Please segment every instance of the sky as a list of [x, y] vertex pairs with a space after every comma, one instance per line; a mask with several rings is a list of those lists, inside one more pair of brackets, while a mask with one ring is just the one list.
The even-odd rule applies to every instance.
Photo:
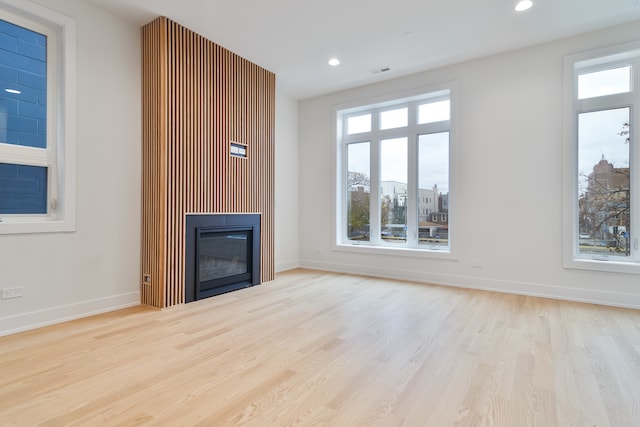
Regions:
[[625, 143], [626, 136], [618, 135], [623, 129], [623, 124], [629, 121], [629, 108], [620, 108], [618, 109], [606, 110], [579, 114], [579, 170], [581, 175], [587, 175], [592, 172], [593, 168], [603, 157], [616, 168], [629, 167], [629, 144]]
[[[418, 136], [419, 187], [425, 189], [432, 189], [434, 185], [438, 186], [439, 192], [446, 194], [449, 190], [449, 132], [437, 133]], [[408, 165], [408, 149], [407, 138], [386, 139], [380, 142], [381, 181], [394, 181], [407, 183]], [[369, 144], [365, 143], [349, 144], [348, 163], [348, 171], [365, 173], [369, 176], [370, 157]], [[426, 123], [449, 119], [450, 102], [446, 101], [434, 102], [421, 105], [418, 112], [418, 123]], [[406, 110], [401, 113], [401, 109], [386, 112], [381, 114], [381, 129], [388, 129], [407, 126]], [[350, 128], [350, 133], [365, 132], [370, 130], [371, 123], [369, 119], [362, 116], [353, 121], [354, 128]]]
[[438, 191], [444, 194], [448, 193], [449, 189], [449, 132], [443, 132], [434, 134], [420, 135], [418, 148], [419, 152], [419, 184], [420, 188], [431, 189], [435, 183], [438, 187]]
[[[432, 134], [420, 135], [418, 141], [419, 173], [419, 187], [425, 189], [431, 189], [437, 184], [439, 192], [446, 194], [449, 190], [449, 132]], [[407, 183], [408, 165], [408, 150], [407, 137], [394, 139], [382, 140], [380, 145], [381, 181], [394, 181]], [[369, 170], [370, 156], [368, 143], [349, 144], [348, 160], [349, 158], [348, 170], [354, 172], [361, 172], [370, 176]]]
[[[592, 171], [594, 166], [603, 158], [617, 168], [629, 167], [630, 153], [630, 147], [626, 142], [626, 136], [619, 135], [623, 130], [624, 123], [629, 123], [629, 107], [619, 108], [582, 113], [578, 117], [578, 152], [579, 192], [583, 193], [586, 186], [586, 178]], [[578, 99], [584, 99], [597, 98], [601, 96], [629, 92], [631, 88], [630, 79], [631, 67], [626, 66], [613, 69], [583, 74], [578, 77]]]

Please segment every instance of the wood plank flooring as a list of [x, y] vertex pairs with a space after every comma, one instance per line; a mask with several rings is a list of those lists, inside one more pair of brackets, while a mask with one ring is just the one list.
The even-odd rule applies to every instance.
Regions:
[[551, 426], [640, 426], [640, 311], [305, 270], [296, 270], [277, 275], [275, 282], [160, 311], [141, 306], [0, 338], [0, 426], [127, 426], [150, 425], [183, 426]]

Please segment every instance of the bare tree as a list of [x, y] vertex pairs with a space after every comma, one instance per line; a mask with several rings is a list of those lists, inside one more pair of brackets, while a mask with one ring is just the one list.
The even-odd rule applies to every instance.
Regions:
[[588, 183], [588, 189], [579, 200], [580, 222], [580, 229], [587, 232], [593, 236], [599, 236], [608, 241], [608, 236], [619, 242], [620, 238], [619, 233], [612, 232], [617, 228], [624, 230], [629, 230], [630, 193], [629, 187], [629, 168], [610, 168], [605, 179], [597, 179], [594, 172], [587, 177]]
[[347, 179], [348, 226], [348, 237], [351, 239], [368, 239], [368, 230], [370, 219], [370, 180], [367, 174], [359, 172], [355, 172], [349, 171]]
[[365, 188], [365, 190], [369, 191], [370, 185], [370, 180], [368, 175], [364, 173], [360, 172], [355, 172], [349, 171], [347, 178], [347, 188], [350, 192], [354, 190], [358, 187], [361, 186]]
[[630, 122], [625, 122], [624, 124], [623, 122], [623, 127], [622, 131], [617, 135], [625, 137], [625, 143], [628, 144], [630, 143]]
[[[630, 167], [615, 167], [602, 157], [602, 160], [594, 166], [590, 174], [580, 174], [587, 186], [580, 189], [579, 206], [579, 226], [580, 232], [589, 234], [594, 238], [598, 238], [608, 243], [615, 241], [614, 247], [620, 247], [623, 233], [630, 231]], [[624, 123], [622, 130], [618, 135], [626, 138], [624, 143], [629, 144], [630, 127], [628, 123]]]

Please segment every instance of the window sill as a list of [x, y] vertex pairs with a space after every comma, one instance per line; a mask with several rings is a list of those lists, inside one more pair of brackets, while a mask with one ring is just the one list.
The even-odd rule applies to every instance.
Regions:
[[611, 257], [607, 258], [598, 259], [580, 258], [575, 258], [564, 261], [564, 268], [606, 272], [629, 274], [640, 274], [640, 264], [633, 262], [629, 262], [621, 261]]
[[360, 243], [346, 244], [344, 243], [334, 244], [333, 250], [337, 252], [345, 252], [367, 254], [397, 256], [423, 258], [457, 261], [455, 254], [450, 251], [431, 249], [427, 249], [384, 246], [376, 246]]
[[75, 223], [71, 221], [55, 220], [49, 220], [42, 218], [44, 219], [27, 221], [23, 220], [19, 221], [15, 221], [5, 220], [0, 223], [0, 235], [13, 234], [38, 233], [75, 232]]

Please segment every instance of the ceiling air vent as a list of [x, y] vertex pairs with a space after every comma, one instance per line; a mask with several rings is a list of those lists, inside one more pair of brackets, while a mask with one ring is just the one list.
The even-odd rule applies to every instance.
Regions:
[[382, 67], [378, 68], [375, 69], [371, 70], [370, 70], [372, 74], [377, 74], [390, 71], [390, 67]]

